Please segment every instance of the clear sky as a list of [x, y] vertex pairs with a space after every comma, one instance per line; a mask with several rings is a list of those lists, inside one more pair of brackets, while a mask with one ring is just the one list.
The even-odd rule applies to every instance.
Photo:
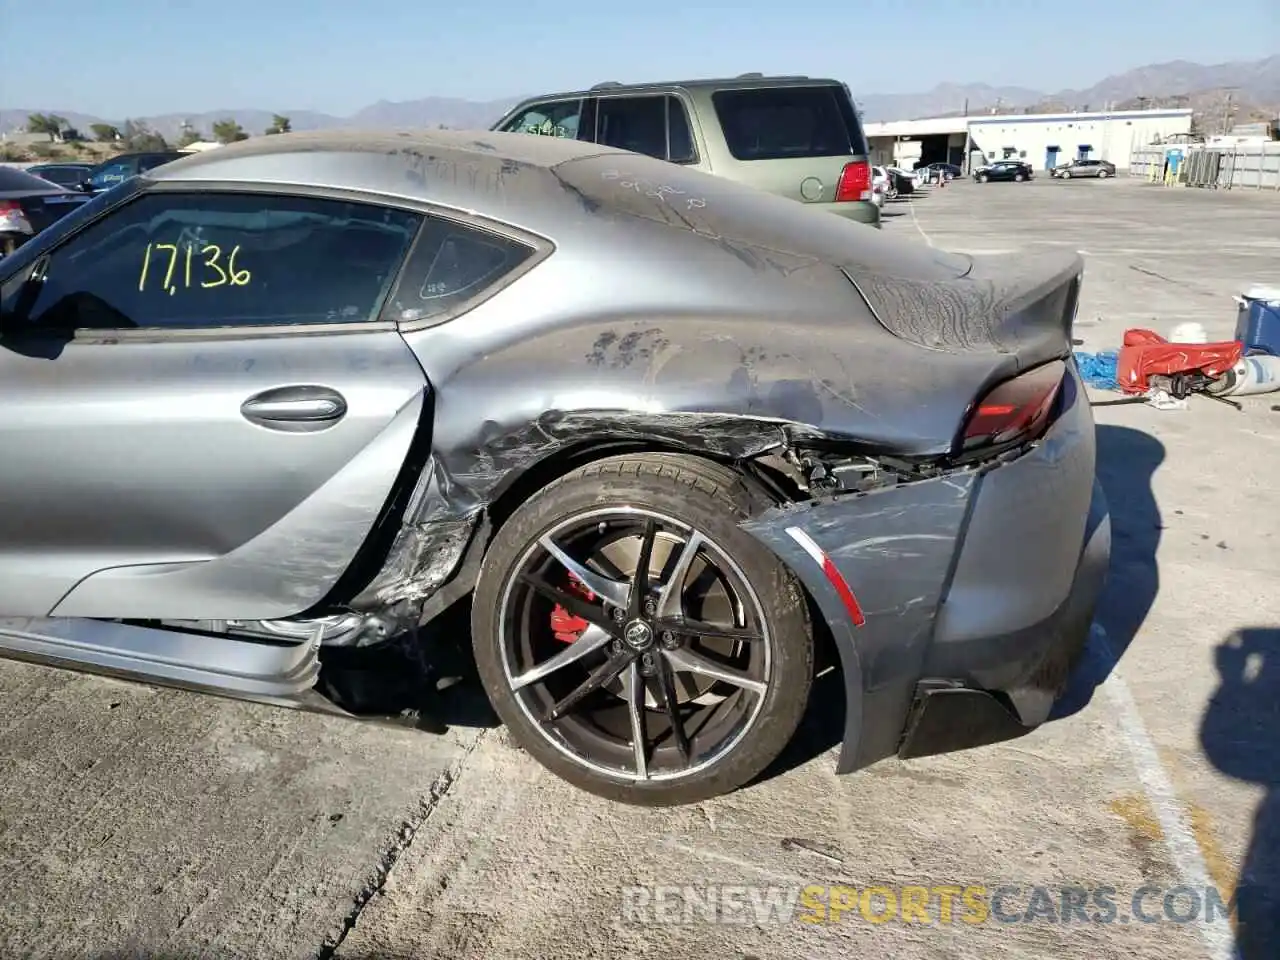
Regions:
[[106, 117], [246, 108], [292, 111], [308, 109], [343, 115], [379, 100], [410, 100], [433, 95], [485, 100], [588, 85], [607, 79], [625, 81], [762, 72], [836, 76], [863, 93], [917, 92], [941, 82], [981, 82], [1049, 90], [1087, 86], [1110, 74], [1155, 62], [1184, 59], [1205, 63], [1258, 58], [1280, 52], [1280, 0], [1155, 0], [862, 0], [721, 0], [651, 0], [628, 3], [573, 0], [191, 0], [0, 0], [0, 107], [75, 111]]

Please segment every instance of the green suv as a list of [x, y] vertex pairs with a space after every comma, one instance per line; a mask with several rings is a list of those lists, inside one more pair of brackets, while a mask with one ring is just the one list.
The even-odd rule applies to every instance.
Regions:
[[747, 74], [734, 78], [626, 85], [614, 82], [599, 84], [587, 90], [541, 96], [522, 101], [493, 126], [494, 130], [571, 138], [613, 146], [688, 166], [833, 212], [858, 222], [880, 226], [880, 209], [872, 200], [872, 173], [865, 136], [847, 86], [836, 80]]

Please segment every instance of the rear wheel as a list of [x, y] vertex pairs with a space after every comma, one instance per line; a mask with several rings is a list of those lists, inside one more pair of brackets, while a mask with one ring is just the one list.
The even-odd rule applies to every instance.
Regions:
[[530, 499], [501, 527], [486, 556], [473, 605], [473, 642], [479, 672], [491, 702], [517, 742], [549, 769], [583, 789], [615, 800], [652, 806], [693, 802], [733, 790], [751, 780], [776, 758], [794, 734], [806, 704], [812, 677], [813, 644], [802, 592], [793, 576], [772, 554], [738, 525], [760, 507], [736, 474], [716, 464], [676, 455], [644, 455], [604, 459], [566, 475]]

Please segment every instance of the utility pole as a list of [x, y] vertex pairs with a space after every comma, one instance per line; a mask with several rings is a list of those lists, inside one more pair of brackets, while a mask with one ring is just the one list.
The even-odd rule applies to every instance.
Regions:
[[1229, 131], [1231, 126], [1230, 122], [1232, 110], [1232, 104], [1234, 88], [1228, 88], [1225, 99], [1222, 127], [1221, 134], [1226, 135]]
[[969, 99], [967, 96], [964, 101], [963, 110], [963, 116], [968, 118], [969, 114]]

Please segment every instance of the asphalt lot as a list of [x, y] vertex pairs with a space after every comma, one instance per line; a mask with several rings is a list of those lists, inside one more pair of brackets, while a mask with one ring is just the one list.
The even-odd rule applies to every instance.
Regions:
[[[1055, 720], [1029, 737], [997, 747], [907, 763], [891, 761], [847, 778], [832, 775], [838, 708], [825, 682], [801, 736], [777, 771], [758, 785], [717, 801], [665, 812], [620, 807], [579, 793], [544, 772], [483, 721], [466, 689], [451, 701], [464, 722], [438, 738], [0, 661], [0, 871], [9, 878], [0, 915], [0, 957], [331, 958], [720, 956], [728, 957], [1227, 958], [1228, 925], [1163, 920], [1162, 895], [1175, 885], [1231, 893], [1246, 863], [1259, 883], [1280, 853], [1280, 591], [1276, 591], [1280, 394], [1247, 399], [1244, 413], [1207, 401], [1170, 413], [1142, 406], [1097, 407], [1102, 475], [1114, 513], [1113, 575], [1088, 654]], [[1235, 294], [1251, 282], [1278, 281], [1280, 197], [1165, 189], [1122, 179], [1103, 183], [957, 184], [889, 207], [886, 230], [949, 249], [1011, 251], [1057, 243], [1083, 252], [1087, 265], [1078, 332], [1090, 350], [1118, 345], [1123, 329], [1200, 320], [1214, 337], [1231, 334]], [[855, 907], [834, 923], [783, 922], [748, 910], [749, 923], [709, 922], [690, 894], [759, 902], [808, 885], [925, 886], [1020, 886], [985, 923], [943, 922], [932, 904], [929, 923], [871, 922]], [[1116, 923], [1061, 922], [1062, 887], [1115, 887]], [[1160, 888], [1143, 900], [1152, 924], [1130, 914], [1132, 895], [1146, 884]], [[1032, 907], [1039, 884], [1050, 893], [1029, 922], [1004, 922]], [[1250, 927], [1245, 959], [1272, 956]], [[1172, 907], [1185, 917], [1191, 896], [1184, 890]]]

